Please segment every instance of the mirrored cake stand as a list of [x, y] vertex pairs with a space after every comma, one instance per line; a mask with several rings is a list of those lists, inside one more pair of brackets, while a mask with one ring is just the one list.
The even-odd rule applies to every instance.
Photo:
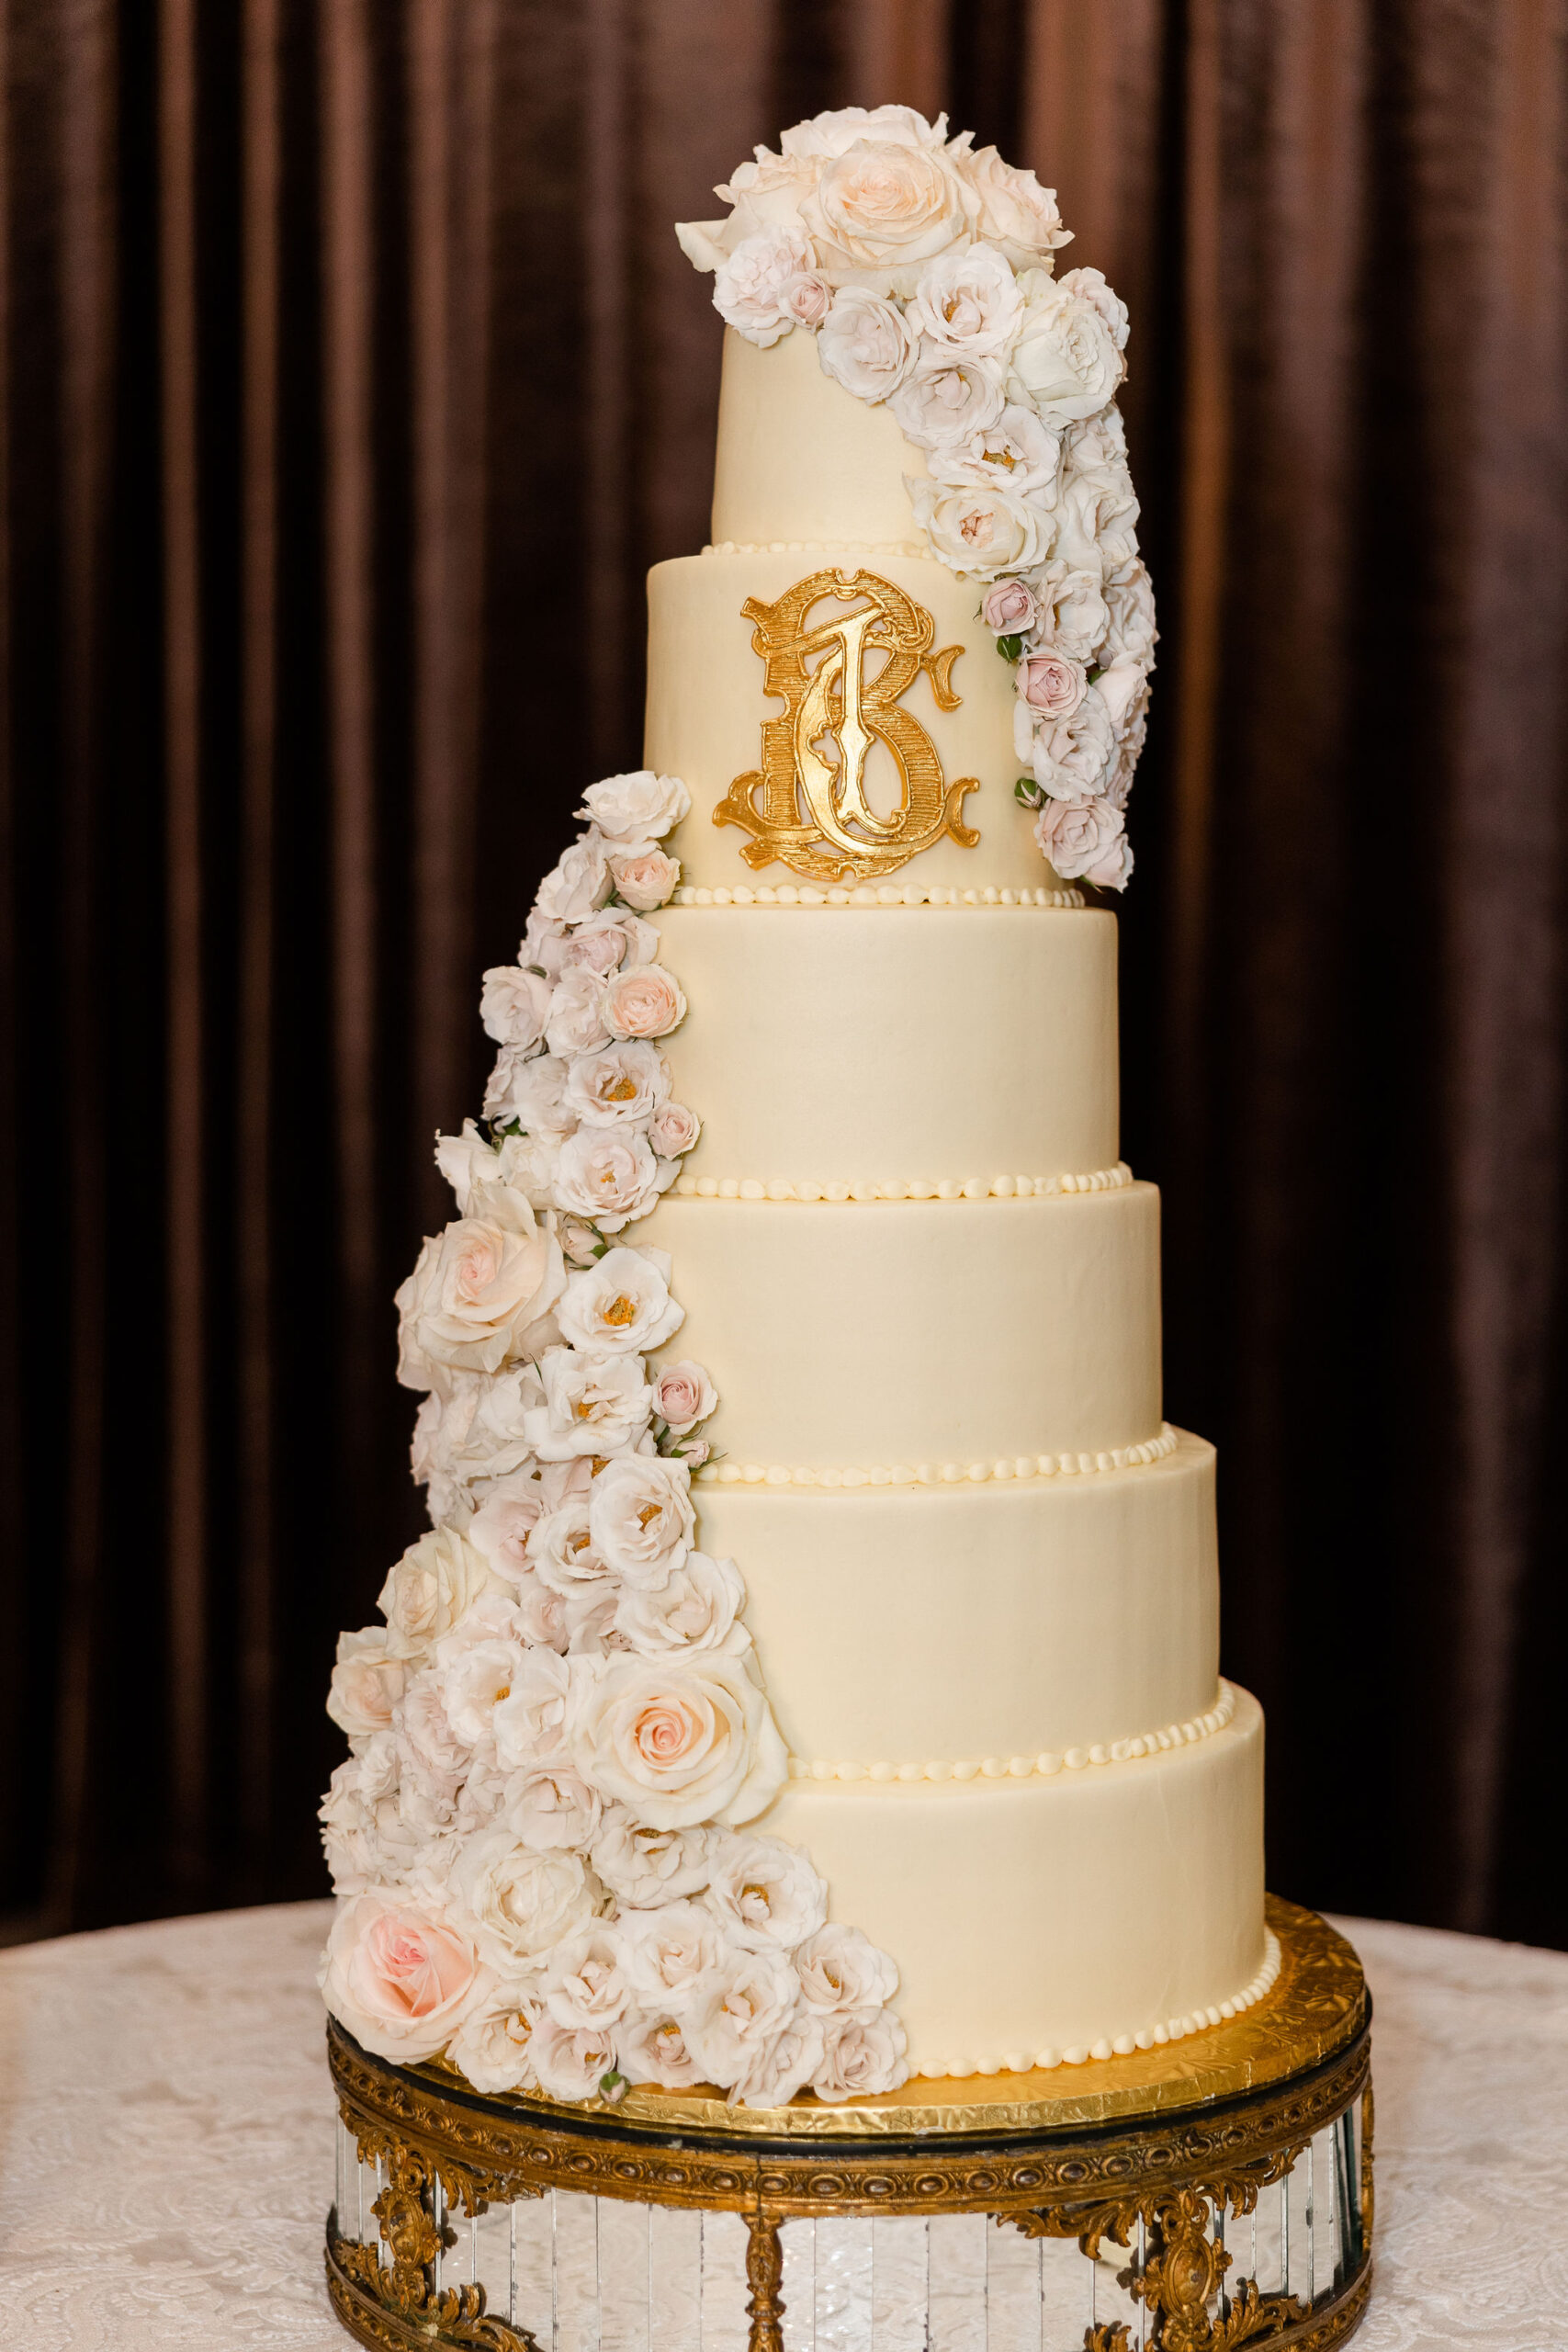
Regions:
[[400, 2067], [368, 2055], [333, 2022], [328, 2045], [339, 2106], [336, 2203], [328, 2222], [326, 2275], [336, 2314], [358, 2342], [391, 2352], [442, 2346], [493, 2352], [1233, 2352], [1255, 2345], [1327, 2352], [1358, 2326], [1371, 2287], [1372, 2098], [1369, 2064], [1370, 2004], [1357, 1955], [1316, 1914], [1269, 1899], [1282, 1966], [1266, 1999], [1189, 2041], [1100, 2064], [942, 2082], [919, 2077], [894, 2094], [828, 2107], [807, 2096], [773, 2111], [728, 2108], [716, 2095], [630, 2091], [617, 2106], [478, 2095], [440, 2064]]

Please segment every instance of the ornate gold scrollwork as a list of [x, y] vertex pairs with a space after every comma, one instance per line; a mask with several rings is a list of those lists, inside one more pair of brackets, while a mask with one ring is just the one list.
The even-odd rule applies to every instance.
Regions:
[[378, 2245], [355, 2244], [332, 2230], [328, 2242], [328, 2284], [340, 2317], [357, 2334], [368, 2324], [362, 2299], [369, 2298], [386, 2315], [386, 2324], [368, 2315], [376, 2342], [390, 2347], [438, 2341], [483, 2352], [539, 2352], [533, 2336], [486, 2312], [485, 2289], [476, 2283], [437, 2288], [434, 2268], [438, 2256], [457, 2237], [435, 2219], [435, 2193], [438, 2187], [448, 2203], [471, 2215], [482, 2211], [489, 2201], [478, 2182], [460, 2168], [355, 2119], [362, 2161], [380, 2162], [387, 2180], [372, 2207], [390, 2264], [382, 2263]]
[[[935, 744], [901, 698], [923, 670], [940, 710], [951, 711], [960, 705], [950, 676], [962, 646], [932, 650], [933, 616], [904, 590], [874, 573], [828, 569], [796, 582], [772, 605], [750, 598], [741, 610], [754, 624], [752, 644], [764, 662], [764, 691], [784, 702], [784, 714], [761, 723], [761, 767], [737, 776], [713, 812], [716, 824], [738, 824], [752, 835], [740, 854], [754, 868], [777, 860], [815, 881], [871, 880], [895, 870], [946, 835], [966, 848], [977, 845], [978, 831], [962, 823], [963, 800], [978, 784], [973, 777], [946, 786]], [[892, 756], [899, 779], [899, 805], [888, 815], [878, 814], [866, 796], [867, 756], [879, 741]], [[812, 625], [812, 609], [829, 599], [842, 608]], [[885, 657], [874, 670], [867, 660], [876, 652]]]

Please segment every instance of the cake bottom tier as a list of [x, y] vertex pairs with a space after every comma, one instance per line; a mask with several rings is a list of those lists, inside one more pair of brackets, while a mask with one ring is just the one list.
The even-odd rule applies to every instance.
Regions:
[[1240, 1691], [1231, 1723], [1189, 1747], [1043, 1780], [895, 1784], [791, 1782], [755, 1826], [802, 1845], [831, 1888], [831, 1917], [858, 1927], [897, 1961], [901, 1980], [895, 1998], [916, 2073], [934, 2076], [1025, 2070], [1211, 2022], [1206, 2013], [1252, 1988], [1265, 1964], [1263, 1843], [1263, 1715], [1255, 1699]]

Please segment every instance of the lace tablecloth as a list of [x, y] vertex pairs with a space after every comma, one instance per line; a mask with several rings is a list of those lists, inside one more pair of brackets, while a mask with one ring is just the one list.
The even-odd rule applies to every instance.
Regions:
[[[0, 1952], [0, 2345], [58, 2352], [344, 2352], [321, 2285], [321, 2239], [333, 2172], [331, 2107], [313, 1969], [331, 1906], [308, 1904], [157, 1923]], [[1344, 1922], [1366, 1964], [1376, 2004], [1378, 2285], [1357, 2352], [1453, 2346], [1494, 2352], [1568, 2352], [1568, 1956], [1381, 1923]]]

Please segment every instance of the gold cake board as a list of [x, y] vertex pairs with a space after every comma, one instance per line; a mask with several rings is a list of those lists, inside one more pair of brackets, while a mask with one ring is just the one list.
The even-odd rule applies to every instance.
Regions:
[[[1348, 2339], [1364, 2312], [1372, 2270], [1371, 2003], [1354, 1950], [1316, 1915], [1269, 1896], [1267, 1918], [1280, 1942], [1282, 1965], [1271, 1992], [1247, 2012], [1177, 2044], [1069, 2068], [941, 2081], [919, 2077], [895, 2093], [828, 2106], [805, 2094], [781, 2109], [730, 2108], [716, 2094], [630, 2090], [617, 2105], [478, 2095], [442, 2064], [400, 2067], [367, 2054], [333, 2020], [329, 2056], [343, 2123], [384, 2185], [373, 2206], [380, 2242], [353, 2243], [328, 2219], [327, 2282], [338, 2317], [359, 2342], [390, 2352], [443, 2346], [531, 2352], [535, 2338], [485, 2308], [483, 2288], [443, 2282], [446, 2219], [562, 2189], [601, 2198], [740, 2214], [748, 2226], [750, 2352], [783, 2352], [780, 2223], [811, 2215], [986, 2213], [1033, 2238], [1076, 2239], [1089, 2261], [1141, 2232], [1145, 2250], [1129, 2291], [1142, 2308], [1148, 2352], [1235, 2352], [1253, 2344], [1321, 2352]], [[1253, 2213], [1260, 2191], [1284, 2179], [1310, 2143], [1361, 2101], [1360, 2154], [1341, 2275], [1310, 2303], [1246, 2280], [1224, 2244], [1224, 2217]], [[1088, 2352], [1122, 2352], [1134, 2340], [1122, 2322], [1085, 2331]]]

